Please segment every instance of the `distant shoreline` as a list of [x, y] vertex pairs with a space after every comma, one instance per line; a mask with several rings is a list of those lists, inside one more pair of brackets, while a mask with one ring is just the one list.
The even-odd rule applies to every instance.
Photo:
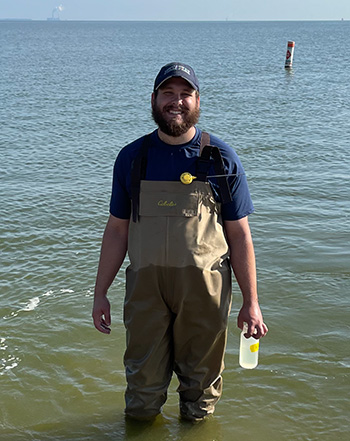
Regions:
[[136, 22], [145, 23], [163, 22], [166, 23], [180, 23], [189, 22], [187, 23], [195, 22], [209, 23], [242, 22], [240, 23], [248, 22], [304, 22], [346, 22], [350, 20], [344, 18], [334, 19], [300, 19], [290, 20], [286, 19], [256, 20], [236, 20], [232, 19], [212, 20], [107, 20], [109, 19], [103, 20], [75, 19], [61, 19], [53, 18], [49, 18], [43, 19], [17, 18], [0, 18], [0, 22], [129, 22], [138, 23]]
[[32, 19], [24, 19], [8, 18], [0, 18], [0, 22], [3, 21], [36, 21]]

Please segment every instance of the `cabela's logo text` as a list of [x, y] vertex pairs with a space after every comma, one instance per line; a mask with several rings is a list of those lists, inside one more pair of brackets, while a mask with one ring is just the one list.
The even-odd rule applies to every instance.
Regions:
[[174, 203], [176, 202], [164, 200], [160, 200], [159, 202], [158, 200], [158, 206], [163, 207], [174, 207], [178, 204]]

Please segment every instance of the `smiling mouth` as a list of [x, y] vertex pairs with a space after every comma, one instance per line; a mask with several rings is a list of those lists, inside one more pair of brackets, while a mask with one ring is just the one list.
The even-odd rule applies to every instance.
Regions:
[[185, 113], [184, 110], [178, 109], [166, 109], [166, 112], [171, 115], [175, 117], [176, 116], [183, 115]]

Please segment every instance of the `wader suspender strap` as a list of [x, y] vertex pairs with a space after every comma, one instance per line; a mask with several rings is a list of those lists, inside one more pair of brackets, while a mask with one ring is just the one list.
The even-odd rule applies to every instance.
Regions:
[[215, 174], [218, 175], [217, 180], [220, 195], [221, 203], [227, 203], [232, 201], [232, 198], [228, 183], [228, 182], [222, 158], [219, 148], [215, 146], [210, 145], [210, 138], [209, 133], [203, 132], [201, 137], [200, 154], [199, 158], [197, 161], [197, 170], [196, 175], [198, 180], [201, 181], [206, 182], [209, 169], [212, 164], [211, 159], [212, 158], [214, 162], [214, 166]]
[[137, 222], [139, 217], [139, 206], [140, 184], [141, 180], [144, 180], [146, 176], [147, 164], [147, 157], [148, 149], [150, 145], [150, 139], [151, 135], [149, 134], [145, 136], [139, 152], [132, 164], [131, 171], [131, 188], [132, 208], [132, 212], [133, 222]]

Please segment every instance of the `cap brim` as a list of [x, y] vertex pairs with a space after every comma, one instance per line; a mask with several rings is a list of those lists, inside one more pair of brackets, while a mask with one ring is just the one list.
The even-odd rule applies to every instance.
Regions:
[[198, 89], [194, 84], [194, 83], [184, 76], [182, 75], [172, 75], [162, 81], [155, 89], [156, 90], [158, 90], [161, 86], [163, 84], [170, 79], [175, 77], [182, 78], [188, 82], [191, 86], [193, 89], [198, 91]]

